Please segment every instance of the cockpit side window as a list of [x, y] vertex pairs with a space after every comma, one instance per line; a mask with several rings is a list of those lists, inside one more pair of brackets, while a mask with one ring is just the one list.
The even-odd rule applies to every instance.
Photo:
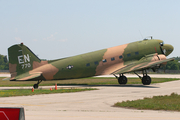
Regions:
[[164, 42], [158, 43], [160, 44], [160, 48], [163, 55], [164, 54], [167, 52], [163, 50], [161, 46], [164, 46]]
[[163, 42], [159, 44], [161, 45], [159, 46], [163, 46], [164, 44], [164, 42]]

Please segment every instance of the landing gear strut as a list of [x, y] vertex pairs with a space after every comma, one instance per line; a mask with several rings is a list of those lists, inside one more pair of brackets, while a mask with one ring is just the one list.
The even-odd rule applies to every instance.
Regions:
[[38, 83], [33, 85], [34, 89], [37, 89], [40, 82], [41, 84], [42, 80], [38, 80]]
[[121, 84], [126, 84], [127, 82], [127, 77], [122, 74], [121, 73], [119, 77], [118, 78], [115, 74], [114, 76], [118, 79], [118, 83]]
[[145, 70], [141, 71], [143, 72], [143, 77], [139, 76], [135, 71], [134, 73], [142, 80], [142, 84], [145, 85], [150, 85], [151, 83], [151, 77], [147, 75], [147, 71]]

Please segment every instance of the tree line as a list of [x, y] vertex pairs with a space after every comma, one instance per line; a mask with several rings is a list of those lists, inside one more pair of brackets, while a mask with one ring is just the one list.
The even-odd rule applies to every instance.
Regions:
[[179, 57], [174, 57], [174, 61], [171, 61], [167, 62], [166, 69], [167, 70], [180, 70], [180, 61], [179, 63], [180, 59]]
[[9, 70], [9, 63], [7, 58], [8, 57], [0, 54], [0, 70]]

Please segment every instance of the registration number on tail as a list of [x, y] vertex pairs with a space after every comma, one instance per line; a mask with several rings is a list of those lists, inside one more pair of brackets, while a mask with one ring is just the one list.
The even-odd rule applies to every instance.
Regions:
[[21, 64], [22, 69], [29, 68], [31, 67], [31, 63], [28, 62], [30, 62], [30, 58], [29, 54], [25, 55], [18, 56], [18, 60], [19, 64]]

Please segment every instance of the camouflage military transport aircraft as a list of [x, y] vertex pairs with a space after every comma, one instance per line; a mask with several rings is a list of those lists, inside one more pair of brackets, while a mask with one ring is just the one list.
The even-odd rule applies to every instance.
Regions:
[[[174, 50], [173, 46], [166, 44], [161, 40], [155, 39], [144, 39], [144, 40], [122, 45], [92, 52], [71, 57], [64, 58], [55, 60], [45, 61], [40, 60], [29, 48], [22, 43], [14, 45], [8, 48], [9, 62], [9, 69], [11, 76], [9, 81], [35, 81], [33, 80], [39, 81], [32, 87], [38, 88], [39, 83], [44, 80], [59, 80], [79, 78], [102, 75], [113, 74], [118, 80], [119, 84], [127, 84], [127, 78], [123, 75], [126, 73], [133, 72], [138, 75], [142, 81], [143, 85], [149, 85], [151, 82], [151, 78], [147, 74], [146, 70], [151, 68], [154, 72], [159, 68], [164, 65], [169, 61], [174, 60], [165, 58]], [[136, 71], [143, 71], [143, 77], [139, 76]]]

